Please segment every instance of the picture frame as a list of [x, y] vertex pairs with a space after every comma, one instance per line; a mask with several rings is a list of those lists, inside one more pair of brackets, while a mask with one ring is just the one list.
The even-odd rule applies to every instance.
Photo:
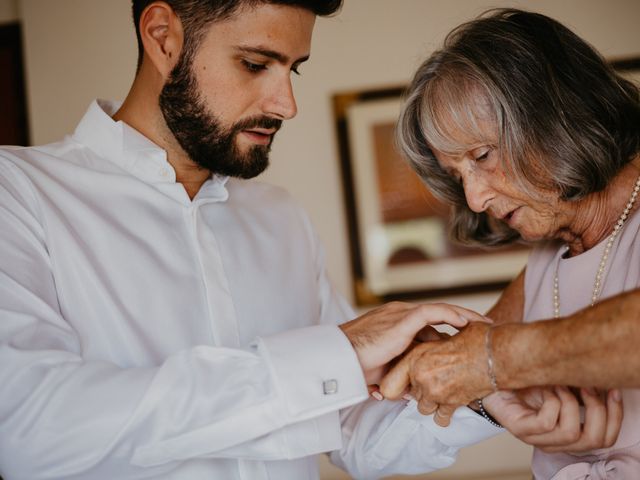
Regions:
[[0, 25], [0, 73], [0, 113], [0, 145], [29, 145], [29, 135], [27, 113], [26, 92], [23, 61], [22, 30], [20, 24], [15, 22]]
[[613, 67], [623, 76], [628, 79], [632, 81], [640, 87], [640, 56], [634, 56], [636, 57], [631, 57], [615, 59], [610, 62]]
[[447, 235], [448, 209], [434, 198], [394, 148], [394, 130], [402, 102], [404, 86], [393, 86], [387, 88], [339, 93], [333, 96], [333, 108], [339, 151], [348, 227], [355, 302], [359, 305], [368, 305], [394, 300], [424, 298], [503, 289], [524, 268], [529, 250], [523, 247], [494, 251], [462, 248], [450, 242]]
[[[524, 268], [530, 249], [521, 245], [499, 250], [467, 249], [453, 245], [448, 239], [448, 209], [432, 196], [394, 147], [394, 130], [403, 99], [404, 85], [337, 93], [332, 97], [334, 119], [337, 137], [349, 241], [354, 298], [358, 305], [370, 305], [388, 301], [438, 297], [501, 290]], [[611, 64], [625, 76], [640, 83], [640, 57], [613, 60]]]

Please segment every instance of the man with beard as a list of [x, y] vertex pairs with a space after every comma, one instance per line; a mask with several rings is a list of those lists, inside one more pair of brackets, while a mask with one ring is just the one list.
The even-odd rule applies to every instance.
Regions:
[[358, 478], [425, 471], [451, 464], [458, 447], [501, 431], [471, 411], [463, 410], [455, 417], [462, 435], [440, 429], [430, 417], [420, 416], [414, 403], [368, 400], [367, 385], [377, 384], [386, 364], [404, 351], [426, 325], [445, 322], [459, 327], [483, 317], [465, 309], [441, 304], [425, 306], [392, 303], [357, 318], [327, 281], [320, 247], [307, 218], [280, 189], [239, 179], [254, 177], [267, 167], [269, 147], [282, 122], [297, 114], [289, 78], [308, 57], [315, 16], [335, 13], [341, 1], [171, 0], [132, 2], [140, 49], [140, 65], [130, 92], [123, 103], [94, 101], [72, 136], [52, 145], [0, 149], [0, 473], [7, 480], [15, 478], [168, 479], [317, 479], [315, 454], [330, 451], [332, 460]]

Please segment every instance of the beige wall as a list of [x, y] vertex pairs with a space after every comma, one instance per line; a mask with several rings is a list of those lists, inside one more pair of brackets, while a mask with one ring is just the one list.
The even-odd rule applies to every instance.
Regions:
[[[460, 0], [348, 0], [339, 18], [318, 20], [311, 62], [302, 68], [303, 76], [294, 82], [301, 114], [279, 133], [273, 151], [273, 165], [263, 178], [288, 189], [309, 212], [327, 249], [328, 267], [338, 289], [348, 296], [351, 292], [347, 240], [336, 145], [329, 96], [338, 91], [406, 83], [421, 60], [436, 47], [451, 28], [492, 6], [519, 6], [551, 15], [571, 27], [609, 57], [640, 55], [640, 2], [636, 0], [538, 0], [534, 1]], [[29, 115], [34, 143], [48, 142], [71, 132], [90, 101], [95, 97], [123, 98], [133, 77], [136, 58], [134, 34], [130, 23], [129, 0], [16, 0], [24, 25], [28, 87]], [[457, 479], [465, 473], [483, 473], [526, 468], [530, 450], [505, 436], [461, 453], [461, 461], [448, 473]], [[482, 311], [490, 305], [495, 294], [452, 299]], [[0, 0], [0, 21], [5, 10], [15, 12], [15, 2]], [[327, 469], [326, 478], [339, 475]], [[439, 478], [444, 472], [428, 478]]]
[[14, 21], [18, 19], [17, 0], [0, 0], [0, 24]]
[[[303, 76], [295, 81], [300, 114], [283, 129], [274, 145], [272, 166], [263, 178], [290, 190], [309, 212], [327, 249], [328, 268], [339, 290], [351, 296], [348, 252], [339, 169], [329, 98], [336, 91], [406, 83], [419, 62], [435, 47], [452, 27], [491, 6], [517, 6], [534, 9], [553, 16], [569, 25], [608, 56], [616, 57], [640, 53], [640, 30], [636, 27], [640, 14], [640, 3], [636, 0], [544, 0], [530, 1], [450, 0], [347, 0], [339, 18], [318, 20], [311, 62], [303, 67]], [[136, 57], [128, 0], [18, 0], [24, 22], [29, 113], [34, 144], [52, 141], [71, 131], [93, 97], [123, 98], [134, 73]], [[488, 297], [473, 306], [483, 307], [492, 297]]]

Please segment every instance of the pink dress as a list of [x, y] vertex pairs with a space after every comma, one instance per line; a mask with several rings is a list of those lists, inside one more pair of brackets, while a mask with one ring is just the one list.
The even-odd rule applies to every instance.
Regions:
[[[548, 243], [534, 249], [528, 262], [525, 280], [525, 295], [524, 322], [553, 318], [553, 278], [558, 268], [560, 303], [560, 315], [565, 316], [590, 305], [595, 277], [607, 239], [593, 248], [577, 256], [565, 259], [561, 258], [566, 248], [558, 243]], [[624, 389], [623, 393], [624, 417], [620, 434], [614, 446], [577, 455], [563, 454], [548, 454], [536, 449], [533, 456], [532, 467], [535, 479], [571, 480], [640, 479], [640, 389]], [[640, 287], [640, 215], [637, 210], [627, 221], [611, 249], [604, 274], [604, 280], [600, 300]]]

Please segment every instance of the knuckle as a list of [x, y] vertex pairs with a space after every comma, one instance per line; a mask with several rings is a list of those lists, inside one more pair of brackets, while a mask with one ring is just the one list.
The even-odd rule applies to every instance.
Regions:
[[540, 424], [540, 429], [542, 433], [545, 433], [553, 431], [556, 426], [556, 422], [555, 419], [549, 418], [544, 418]]
[[412, 377], [415, 382], [421, 384], [429, 384], [430, 382], [431, 376], [429, 372], [425, 370], [421, 369], [416, 369], [413, 373]]
[[582, 433], [579, 428], [571, 428], [566, 431], [566, 442], [569, 443], [575, 443], [579, 441], [581, 437], [581, 433]]

